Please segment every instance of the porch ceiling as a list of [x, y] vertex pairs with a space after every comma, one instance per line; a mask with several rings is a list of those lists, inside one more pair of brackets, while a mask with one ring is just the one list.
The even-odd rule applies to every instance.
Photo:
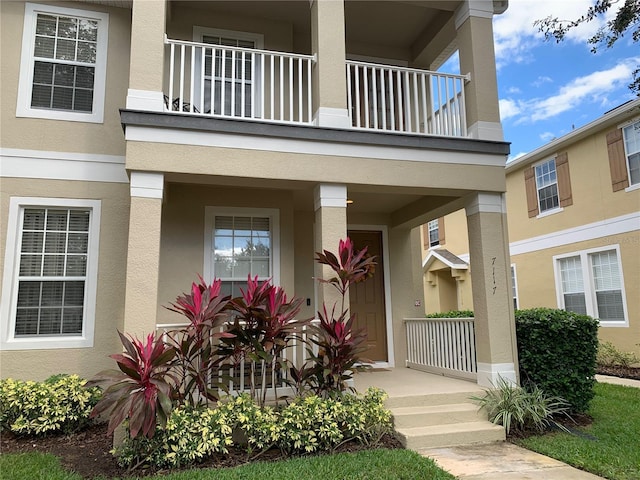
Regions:
[[[406, 60], [411, 61], [417, 58], [430, 40], [438, 34], [462, 2], [462, 0], [431, 1], [423, 0], [378, 0], [374, 1], [346, 0], [345, 4], [347, 53], [357, 53], [361, 45], [401, 49], [408, 53]], [[295, 33], [310, 36], [311, 26], [310, 4], [308, 0], [234, 0], [212, 1], [183, 0], [170, 2], [172, 10], [181, 7], [221, 12], [226, 14], [270, 19], [291, 24]], [[454, 42], [453, 36], [447, 42]]]
[[[422, 209], [435, 209], [456, 201], [469, 192], [454, 190], [443, 191], [439, 189], [387, 187], [375, 185], [347, 185], [348, 198], [353, 201], [348, 207], [349, 214], [382, 214], [387, 215], [391, 218], [399, 216], [405, 219], [406, 215], [411, 215], [418, 205]], [[168, 183], [177, 183], [199, 185], [206, 185], [256, 189], [265, 192], [269, 190], [287, 190], [293, 192], [293, 199], [296, 210], [312, 212], [314, 203], [314, 189], [317, 183], [311, 182], [280, 180], [268, 180], [257, 178], [249, 178], [229, 177], [166, 173], [165, 178]]]

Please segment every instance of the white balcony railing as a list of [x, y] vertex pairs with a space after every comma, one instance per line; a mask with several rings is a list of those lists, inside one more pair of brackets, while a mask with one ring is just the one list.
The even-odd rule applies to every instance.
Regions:
[[474, 318], [404, 318], [407, 343], [407, 367], [448, 376], [473, 380], [477, 379], [476, 348], [474, 322]]
[[312, 120], [311, 74], [314, 57], [305, 55], [164, 39], [167, 46], [168, 66], [167, 94], [165, 104], [167, 111], [209, 116], [239, 118], [299, 124], [310, 124]]
[[464, 91], [464, 83], [468, 76], [452, 75], [416, 69], [353, 61], [347, 61], [348, 105], [353, 127], [358, 128], [426, 135], [435, 135], [465, 137], [467, 128], [465, 114]]

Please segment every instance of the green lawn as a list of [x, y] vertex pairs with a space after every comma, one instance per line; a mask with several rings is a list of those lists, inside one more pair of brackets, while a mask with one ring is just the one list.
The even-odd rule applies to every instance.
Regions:
[[[340, 479], [369, 480], [409, 479], [432, 480], [455, 480], [453, 476], [436, 467], [433, 461], [408, 450], [390, 450], [380, 449], [359, 452], [298, 458], [277, 462], [259, 462], [230, 469], [216, 469], [214, 474], [211, 469], [195, 469], [167, 475], [152, 477], [167, 480], [195, 480], [215, 478], [219, 480], [238, 480], [243, 479], [278, 480], [286, 479], [307, 480], [336, 480]], [[65, 472], [60, 466], [56, 457], [47, 454], [30, 453], [20, 454], [0, 455], [0, 479], [8, 480], [81, 480], [80, 476]]]
[[589, 412], [593, 419], [593, 425], [579, 430], [596, 438], [592, 440], [578, 436], [562, 433], [531, 437], [517, 443], [522, 446], [529, 449], [560, 460], [573, 466], [612, 480], [640, 480], [640, 389], [608, 384], [596, 384], [595, 389], [596, 396], [592, 401]]

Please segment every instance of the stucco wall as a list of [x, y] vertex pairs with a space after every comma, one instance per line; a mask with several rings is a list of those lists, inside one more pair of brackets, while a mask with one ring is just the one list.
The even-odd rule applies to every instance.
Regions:
[[1, 58], [0, 91], [2, 108], [0, 112], [0, 143], [3, 148], [12, 148], [70, 152], [124, 155], [125, 144], [120, 121], [119, 109], [125, 106], [128, 81], [129, 48], [131, 13], [129, 9], [107, 7], [102, 5], [73, 2], [55, 2], [55, 5], [98, 12], [107, 12], [109, 16], [108, 52], [104, 110], [104, 123], [88, 123], [30, 118], [15, 118], [16, 110], [21, 53], [21, 43], [24, 19], [24, 2], [2, 1], [0, 5]]
[[42, 380], [53, 374], [62, 373], [75, 373], [85, 377], [91, 377], [99, 371], [115, 365], [107, 356], [121, 349], [116, 330], [123, 328], [124, 288], [128, 227], [129, 193], [127, 184], [88, 182], [56, 181], [2, 178], [0, 213], [2, 236], [0, 250], [0, 271], [4, 271], [5, 251], [9, 202], [11, 196], [31, 197], [97, 199], [101, 200], [100, 246], [99, 254], [94, 343], [93, 348], [42, 350], [0, 351], [0, 376], [24, 379]]

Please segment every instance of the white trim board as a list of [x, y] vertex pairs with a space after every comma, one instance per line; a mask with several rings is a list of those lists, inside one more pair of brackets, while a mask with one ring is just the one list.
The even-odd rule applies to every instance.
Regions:
[[121, 156], [87, 153], [61, 152], [6, 148], [0, 148], [0, 178], [24, 178], [58, 180], [92, 181], [97, 182], [130, 183], [125, 168], [125, 157]]
[[568, 229], [558, 231], [548, 234], [510, 243], [510, 254], [513, 256], [580, 242], [587, 241], [640, 230], [640, 212], [620, 216]]
[[427, 150], [420, 148], [411, 148], [374, 145], [360, 145], [336, 142], [293, 139], [253, 136], [249, 137], [245, 134], [210, 132], [186, 131], [174, 129], [128, 125], [126, 131], [126, 140], [133, 141], [228, 148], [250, 150], [317, 155], [325, 155], [343, 157], [453, 164], [471, 164], [481, 166], [495, 166], [504, 167], [504, 157], [500, 155], [490, 155], [478, 153], [463, 153], [459, 152], [454, 155], [447, 151]]

